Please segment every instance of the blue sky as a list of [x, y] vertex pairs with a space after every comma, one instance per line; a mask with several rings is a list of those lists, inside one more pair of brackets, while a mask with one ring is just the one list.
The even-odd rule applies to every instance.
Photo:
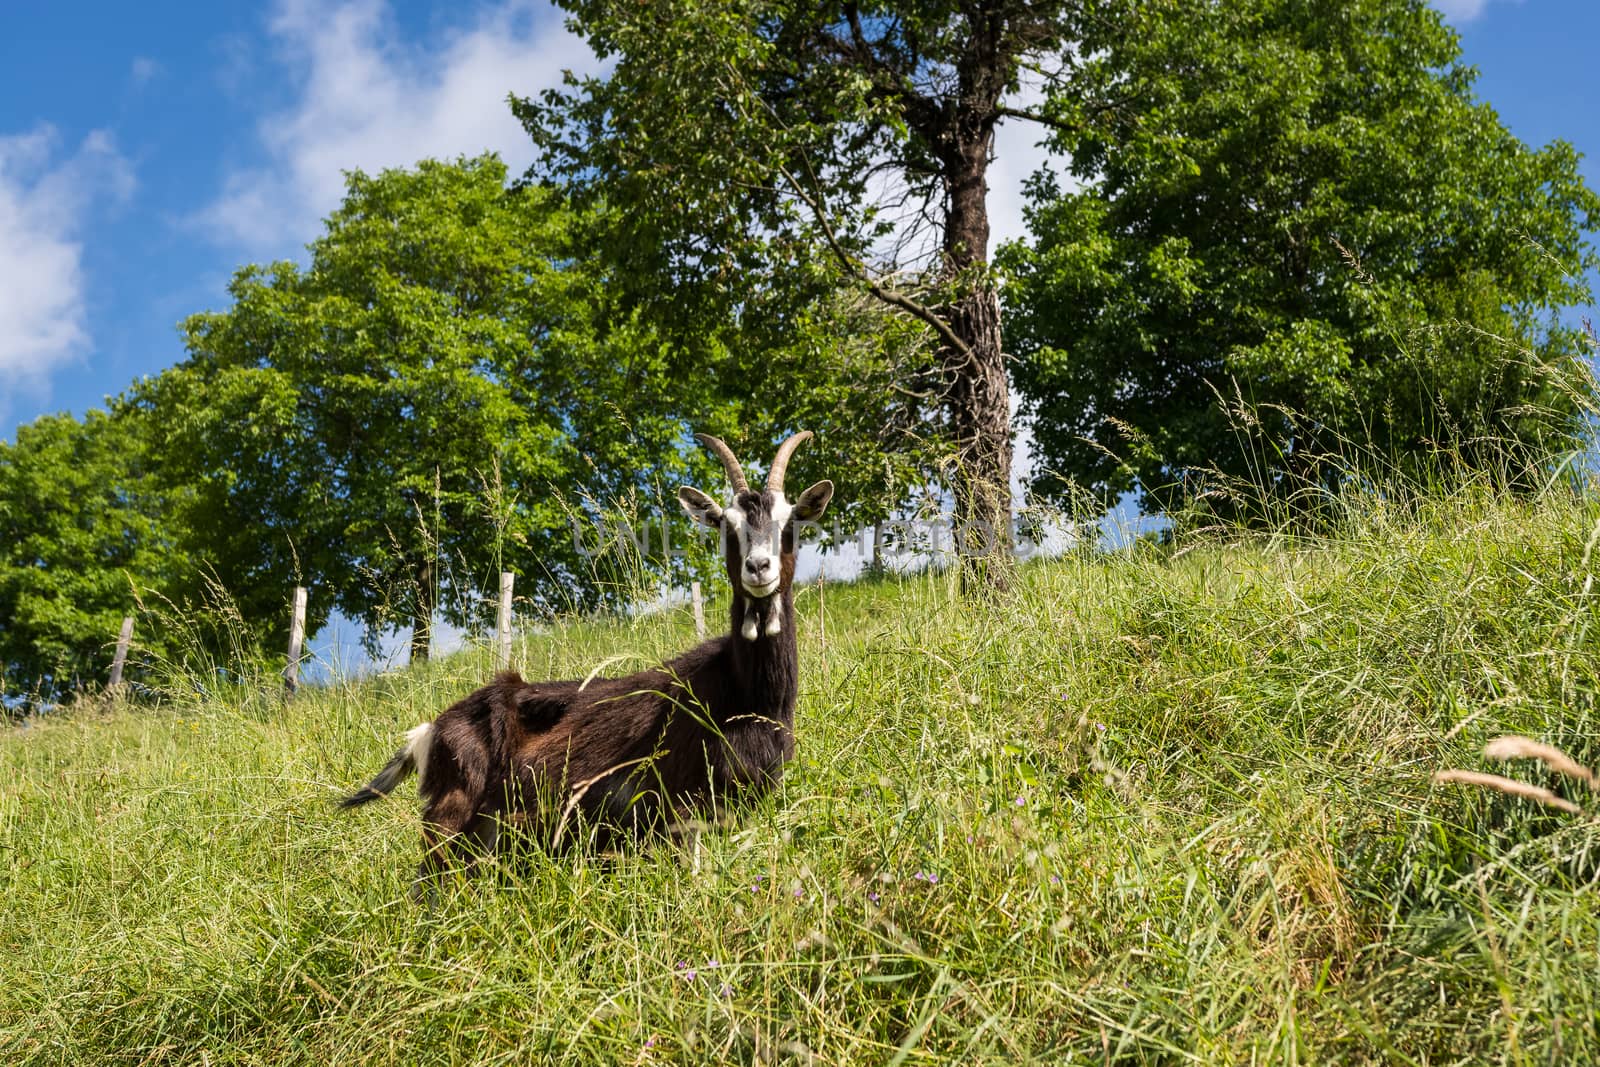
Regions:
[[0, 17], [0, 437], [13, 438], [16, 425], [51, 410], [81, 411], [183, 357], [175, 323], [193, 312], [226, 306], [225, 285], [234, 267], [245, 262], [297, 256], [341, 194], [341, 169], [407, 165], [420, 158], [499, 149], [515, 166], [529, 163], [530, 149], [504, 103], [507, 91], [533, 92], [557, 80], [562, 67], [592, 62], [546, 2], [449, 6], [362, 1], [319, 4], [291, 0], [268, 5], [192, 4], [7, 5]]

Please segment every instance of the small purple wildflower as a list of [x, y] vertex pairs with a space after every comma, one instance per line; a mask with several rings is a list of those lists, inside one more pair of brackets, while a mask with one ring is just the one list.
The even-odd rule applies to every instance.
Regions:
[[1025, 798], [1021, 795], [1019, 795], [1014, 799], [1014, 804], [1019, 807], [1024, 806], [1025, 802]]
[[1051, 884], [1060, 884], [1061, 878], [1057, 875], [1052, 874], [1050, 877]]
[[875, 892], [870, 891], [867, 895], [869, 900], [874, 903], [879, 902], [879, 894]]
[[724, 983], [721, 987], [719, 994], [724, 999], [731, 997], [733, 992], [732, 986], [730, 984]]
[[803, 888], [797, 887], [794, 891], [794, 896], [797, 901], [802, 898], [804, 894]]
[[653, 1048], [657, 1040], [656, 1035], [652, 1034], [646, 1041], [643, 1046], [646, 1050]]

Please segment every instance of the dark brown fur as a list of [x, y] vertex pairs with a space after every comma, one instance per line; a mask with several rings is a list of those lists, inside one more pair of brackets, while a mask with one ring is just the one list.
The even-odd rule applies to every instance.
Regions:
[[[495, 852], [500, 834], [512, 828], [540, 847], [607, 848], [694, 818], [716, 818], [725, 802], [759, 796], [775, 785], [793, 752], [798, 663], [792, 589], [795, 551], [793, 527], [782, 533], [777, 593], [755, 602], [740, 583], [741, 553], [735, 538], [724, 538], [727, 568], [733, 587], [729, 633], [704, 642], [663, 665], [618, 678], [530, 683], [508, 671], [445, 710], [431, 725], [421, 783], [424, 808], [424, 878]], [[404, 748], [370, 785], [345, 800], [348, 807], [378, 798], [393, 789], [411, 768], [412, 752]], [[757, 614], [760, 635], [751, 642], [738, 632], [749, 609]], [[765, 626], [772, 611], [781, 612], [779, 631], [769, 635]], [[770, 506], [771, 498], [741, 492], [739, 499]]]

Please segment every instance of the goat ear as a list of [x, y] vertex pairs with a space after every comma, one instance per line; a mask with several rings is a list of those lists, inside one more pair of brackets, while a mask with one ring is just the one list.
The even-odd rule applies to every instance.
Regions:
[[684, 486], [679, 489], [677, 496], [680, 504], [691, 519], [713, 528], [718, 527], [722, 518], [723, 510], [713, 499], [703, 492], [692, 487]]
[[793, 508], [792, 517], [801, 521], [814, 521], [822, 516], [830, 501], [834, 490], [832, 481], [822, 480], [807, 488], [799, 497]]

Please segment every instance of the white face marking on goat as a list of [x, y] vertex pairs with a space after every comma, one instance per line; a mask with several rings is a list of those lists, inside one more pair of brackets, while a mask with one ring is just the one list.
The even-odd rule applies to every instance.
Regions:
[[768, 489], [764, 494], [738, 493], [722, 515], [727, 524], [726, 534], [737, 546], [740, 563], [738, 579], [746, 594], [755, 599], [764, 599], [776, 593], [780, 583], [783, 534], [793, 510], [780, 491]]
[[792, 573], [794, 549], [799, 532], [792, 523], [814, 524], [825, 511], [834, 489], [827, 479], [813, 484], [792, 505], [783, 492], [784, 477], [795, 448], [813, 435], [808, 430], [791, 434], [779, 448], [769, 468], [766, 483], [759, 492], [751, 487], [735, 453], [720, 438], [698, 432], [694, 437], [720, 459], [734, 492], [726, 508], [702, 491], [686, 485], [678, 489], [678, 501], [692, 520], [719, 531], [727, 570], [736, 590], [747, 598], [744, 617], [736, 621], [736, 633], [753, 642], [762, 632], [772, 637], [783, 631], [781, 592]]

